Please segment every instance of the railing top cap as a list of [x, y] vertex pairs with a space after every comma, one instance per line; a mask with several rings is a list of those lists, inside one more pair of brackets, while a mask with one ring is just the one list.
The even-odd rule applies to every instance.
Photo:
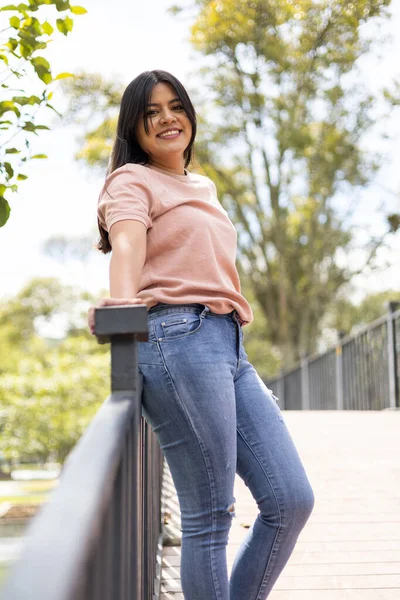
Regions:
[[144, 303], [143, 305], [134, 305], [108, 306], [95, 309], [95, 324], [94, 333], [102, 342], [109, 341], [113, 336], [128, 335], [137, 335], [138, 339], [145, 341], [148, 339], [148, 312], [147, 307]]

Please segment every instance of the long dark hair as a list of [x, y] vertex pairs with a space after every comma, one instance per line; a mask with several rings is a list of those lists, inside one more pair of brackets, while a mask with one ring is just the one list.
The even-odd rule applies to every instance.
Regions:
[[[148, 120], [146, 115], [153, 87], [158, 83], [163, 82], [169, 83], [174, 89], [192, 126], [192, 133], [190, 143], [184, 152], [185, 168], [191, 163], [193, 156], [193, 148], [197, 127], [196, 114], [188, 94], [181, 82], [170, 73], [161, 70], [145, 71], [135, 78], [127, 87], [122, 96], [115, 140], [112, 149], [107, 176], [118, 168], [128, 163], [147, 164], [149, 157], [140, 146], [136, 137], [136, 128], [140, 118], [143, 119], [145, 130], [148, 134]], [[108, 232], [104, 229], [98, 219], [98, 225], [100, 237], [97, 248], [104, 253], [109, 253], [111, 249]]]

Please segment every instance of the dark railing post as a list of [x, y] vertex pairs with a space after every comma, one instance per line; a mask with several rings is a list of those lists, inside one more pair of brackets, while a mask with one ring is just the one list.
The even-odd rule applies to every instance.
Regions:
[[[123, 587], [122, 597], [141, 599], [143, 595], [142, 574], [143, 570], [142, 555], [143, 524], [142, 515], [142, 479], [141, 416], [141, 399], [138, 393], [137, 348], [137, 340], [147, 341], [147, 307], [127, 305], [100, 308], [95, 310], [95, 332], [100, 342], [111, 341], [111, 392], [119, 392], [127, 390], [134, 391], [135, 404], [131, 425], [133, 433], [130, 437], [129, 452], [130, 456], [125, 456], [122, 466], [122, 501], [119, 507], [125, 517], [123, 521], [125, 528], [118, 531], [124, 540], [125, 544], [117, 544], [125, 555], [120, 557], [120, 566], [124, 571], [121, 578]], [[126, 557], [127, 544], [130, 551]], [[130, 523], [130, 532], [126, 527]], [[130, 509], [130, 514], [125, 513]], [[138, 332], [132, 335], [132, 331]]]
[[396, 349], [395, 330], [393, 314], [398, 308], [400, 304], [399, 302], [387, 302], [387, 308], [388, 312], [387, 317], [387, 332], [388, 354], [388, 371], [389, 383], [389, 408], [395, 409], [398, 402], [398, 387], [397, 372]]
[[337, 410], [343, 410], [344, 406], [344, 396], [343, 373], [343, 348], [341, 340], [345, 337], [344, 332], [338, 330], [338, 339], [336, 347], [336, 406]]
[[285, 402], [285, 374], [283, 369], [281, 368], [279, 372], [277, 383], [277, 396], [279, 400], [280, 408], [284, 411], [286, 407]]
[[301, 410], [310, 410], [310, 393], [309, 380], [308, 365], [308, 361], [306, 353], [302, 353], [301, 358]]

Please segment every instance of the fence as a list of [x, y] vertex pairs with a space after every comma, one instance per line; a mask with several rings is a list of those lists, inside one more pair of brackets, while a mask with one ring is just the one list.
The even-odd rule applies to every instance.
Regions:
[[137, 340], [147, 340], [147, 306], [101, 308], [96, 311], [96, 334], [101, 342], [111, 341], [111, 394], [102, 406], [69, 457], [62, 471], [60, 483], [49, 501], [32, 523], [22, 555], [12, 571], [4, 590], [4, 600], [117, 600], [152, 600], [160, 584], [161, 528], [161, 497], [162, 455], [154, 435], [141, 417], [141, 399], [142, 383], [137, 370]]
[[339, 339], [335, 348], [315, 357], [305, 357], [297, 367], [266, 383], [278, 398], [280, 407], [289, 410], [377, 410], [400, 407], [399, 389], [400, 373], [400, 310], [395, 311], [399, 303], [390, 303], [388, 314], [363, 329], [356, 335]]

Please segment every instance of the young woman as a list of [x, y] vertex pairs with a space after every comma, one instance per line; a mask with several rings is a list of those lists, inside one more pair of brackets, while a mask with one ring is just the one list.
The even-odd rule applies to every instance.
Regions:
[[[100, 301], [99, 306], [115, 304], [146, 304], [149, 310], [149, 341], [139, 343], [139, 369], [143, 377], [143, 409], [156, 434], [170, 468], [179, 499], [182, 523], [181, 581], [185, 600], [263, 600], [267, 597], [292, 552], [299, 534], [312, 511], [314, 500], [312, 489], [274, 397], [249, 362], [244, 348], [242, 327], [253, 320], [251, 307], [241, 294], [239, 277], [235, 266], [237, 239], [236, 230], [218, 200], [213, 182], [206, 177], [185, 170], [191, 162], [196, 131], [195, 111], [185, 89], [175, 77], [164, 71], [143, 72], [129, 84], [122, 97], [116, 140], [113, 148], [109, 173], [99, 199], [98, 215], [101, 238], [98, 248], [105, 253], [112, 251], [110, 267], [110, 298]], [[227, 573], [226, 548], [235, 502], [233, 495], [235, 472], [245, 481], [258, 505], [259, 513], [236, 557], [230, 580]], [[89, 325], [93, 333], [93, 308], [89, 315]]]

